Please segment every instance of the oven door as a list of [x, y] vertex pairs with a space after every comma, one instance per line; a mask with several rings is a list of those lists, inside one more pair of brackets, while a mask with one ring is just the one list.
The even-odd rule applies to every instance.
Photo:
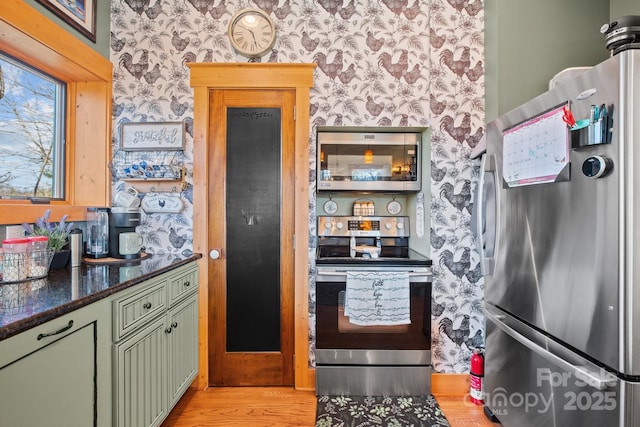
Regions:
[[323, 272], [319, 270], [316, 282], [316, 364], [380, 364], [384, 365], [395, 364], [428, 365], [430, 361], [430, 309], [431, 289], [429, 272], [410, 272], [410, 324], [387, 326], [361, 326], [350, 323], [348, 318], [344, 314], [344, 297], [346, 285], [346, 272]]

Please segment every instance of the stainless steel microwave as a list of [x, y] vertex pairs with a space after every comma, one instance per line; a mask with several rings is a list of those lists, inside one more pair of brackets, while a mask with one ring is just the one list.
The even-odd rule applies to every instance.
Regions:
[[317, 138], [317, 191], [402, 192], [416, 192], [421, 190], [421, 131], [393, 132], [339, 131], [334, 128], [326, 129], [318, 127]]

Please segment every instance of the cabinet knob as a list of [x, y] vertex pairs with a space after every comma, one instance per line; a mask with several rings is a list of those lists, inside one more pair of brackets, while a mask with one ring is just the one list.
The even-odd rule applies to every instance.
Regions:
[[220, 258], [221, 252], [219, 249], [212, 249], [209, 254], [210, 258], [215, 260]]
[[190, 282], [189, 281], [185, 281], [183, 284], [183, 286], [188, 287], [190, 286]]
[[172, 328], [170, 327], [165, 329], [165, 333], [170, 333], [172, 332]]
[[172, 328], [177, 328], [178, 324], [177, 322], [173, 322], [171, 325]]
[[143, 308], [149, 310], [152, 306], [153, 305], [149, 302], [145, 302], [147, 303], [143, 304]]

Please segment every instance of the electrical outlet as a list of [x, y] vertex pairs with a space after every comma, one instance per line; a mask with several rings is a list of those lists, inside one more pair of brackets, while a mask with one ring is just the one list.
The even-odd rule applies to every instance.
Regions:
[[25, 231], [22, 225], [10, 225], [6, 226], [6, 238], [15, 238], [24, 237], [25, 235]]

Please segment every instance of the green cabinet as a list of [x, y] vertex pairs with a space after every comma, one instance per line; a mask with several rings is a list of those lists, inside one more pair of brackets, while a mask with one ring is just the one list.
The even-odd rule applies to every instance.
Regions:
[[113, 298], [114, 322], [114, 417], [117, 426], [138, 427], [159, 426], [196, 376], [198, 365], [198, 329], [197, 325], [198, 309], [197, 292], [198, 282], [197, 265], [192, 263], [138, 285], [132, 290], [118, 294]]
[[92, 304], [0, 342], [0, 424], [8, 426], [34, 427], [47, 426], [83, 427], [111, 425], [111, 376], [109, 356], [111, 320], [108, 301]]

